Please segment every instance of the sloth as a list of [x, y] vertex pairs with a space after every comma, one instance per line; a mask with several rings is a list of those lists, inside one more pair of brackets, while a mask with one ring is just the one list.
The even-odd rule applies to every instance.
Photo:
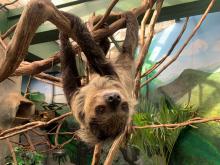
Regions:
[[74, 42], [75, 40], [85, 55], [92, 72], [90, 77], [90, 81], [87, 85], [82, 86], [79, 74], [78, 74], [75, 56], [76, 54], [69, 40], [68, 35], [61, 31], [59, 36], [61, 45], [61, 64], [63, 87], [66, 98], [76, 120], [77, 120], [81, 128], [77, 131], [77, 135], [81, 140], [93, 145], [101, 142], [115, 139], [119, 135], [126, 129], [130, 121], [135, 108], [136, 101], [133, 93], [134, 83], [134, 73], [135, 69], [134, 56], [134, 52], [138, 42], [138, 23], [136, 18], [130, 11], [123, 15], [126, 20], [126, 34], [120, 54], [118, 55], [116, 59], [107, 59], [105, 56], [109, 49], [110, 43], [107, 38], [105, 38], [96, 43], [87, 28], [79, 17], [63, 12], [64, 15], [70, 20]]

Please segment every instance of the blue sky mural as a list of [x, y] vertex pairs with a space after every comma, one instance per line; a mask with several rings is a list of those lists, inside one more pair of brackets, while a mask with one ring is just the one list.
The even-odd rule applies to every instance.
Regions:
[[[220, 22], [218, 21], [220, 17], [220, 12], [217, 13], [209, 14], [204, 22], [191, 41], [184, 50], [178, 59], [163, 72], [157, 79], [163, 85], [172, 81], [176, 78], [186, 69], [194, 69], [203, 71], [208, 72], [217, 72], [220, 67], [220, 35], [218, 35], [220, 32]], [[158, 61], [167, 53], [169, 49], [181, 30], [185, 20], [184, 18], [162, 31], [155, 36], [152, 43], [150, 47], [150, 54], [148, 58], [149, 61], [154, 62]], [[174, 50], [172, 54], [166, 61], [167, 62], [170, 60], [190, 34], [197, 23], [202, 16], [194, 16], [190, 18], [188, 24], [187, 29], [181, 39], [177, 46]]]

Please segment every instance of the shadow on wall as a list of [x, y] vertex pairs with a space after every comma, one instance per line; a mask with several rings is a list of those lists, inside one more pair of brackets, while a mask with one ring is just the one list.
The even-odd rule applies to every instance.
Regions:
[[[208, 73], [196, 70], [187, 69], [174, 81], [164, 86], [159, 87], [156, 92], [159, 97], [162, 95], [170, 98], [176, 102], [181, 104], [192, 105], [196, 108], [198, 108], [198, 115], [202, 117], [209, 117], [220, 116], [220, 72], [212, 73]], [[216, 165], [220, 164], [220, 146], [219, 142], [220, 138], [220, 130], [219, 125], [213, 122], [214, 123], [197, 124], [198, 129], [187, 127], [181, 134], [178, 139], [177, 143], [175, 144], [170, 163], [172, 165], [176, 164], [181, 165], [188, 165], [197, 164], [198, 161], [202, 165], [216, 164]]]
[[220, 96], [220, 72], [213, 73], [209, 73], [201, 71], [189, 69], [185, 69], [182, 73], [177, 79], [170, 83], [164, 86], [162, 86], [158, 88], [156, 93], [164, 95], [169, 97], [173, 100], [178, 103], [195, 106], [194, 107], [199, 109], [199, 112], [203, 115], [207, 116], [214, 115], [213, 112], [217, 110], [220, 112], [220, 106], [219, 102]]

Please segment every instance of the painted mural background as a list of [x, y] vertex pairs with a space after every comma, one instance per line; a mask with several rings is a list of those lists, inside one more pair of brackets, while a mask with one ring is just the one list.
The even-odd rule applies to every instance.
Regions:
[[[179, 58], [154, 80], [149, 84], [150, 95], [149, 95], [152, 100], [157, 100], [164, 95], [170, 98], [180, 104], [187, 105], [191, 105], [195, 108], [198, 108], [199, 117], [209, 117], [220, 116], [220, 38], [220, 21], [219, 23], [220, 13], [214, 13], [209, 15], [189, 44], [184, 50]], [[218, 123], [211, 123], [207, 124], [202, 124], [198, 125], [198, 129], [190, 128], [185, 129], [178, 140], [171, 159], [172, 164], [184, 165], [189, 164], [220, 164], [220, 128]], [[184, 23], [184, 19], [181, 20], [162, 31], [155, 36], [151, 45], [148, 57], [145, 62], [145, 66], [144, 71], [154, 63], [160, 60], [166, 54], [181, 30]], [[190, 17], [187, 29], [171, 56], [166, 61], [168, 62], [183, 43], [189, 35], [201, 16]], [[146, 88], [142, 90], [142, 94], [146, 93]], [[150, 76], [154, 74], [153, 72]]]

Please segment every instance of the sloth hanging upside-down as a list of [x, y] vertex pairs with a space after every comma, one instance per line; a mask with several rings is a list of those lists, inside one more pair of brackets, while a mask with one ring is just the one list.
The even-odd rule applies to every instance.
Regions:
[[73, 28], [74, 39], [81, 48], [85, 55], [89, 64], [89, 66], [92, 71], [91, 79], [89, 83], [82, 87], [80, 78], [77, 69], [74, 49], [73, 49], [68, 37], [65, 33], [61, 32], [60, 34], [61, 48], [61, 61], [63, 85], [65, 95], [75, 118], [80, 123], [80, 128], [77, 132], [77, 135], [84, 141], [93, 145], [103, 141], [112, 140], [125, 130], [131, 119], [136, 101], [133, 94], [135, 65], [134, 60], [134, 52], [138, 42], [138, 23], [136, 17], [131, 12], [127, 12], [124, 16], [126, 20], [126, 27], [127, 29], [125, 38], [120, 55], [114, 60], [107, 60], [105, 56], [108, 51], [110, 43], [107, 38], [102, 40], [99, 44], [95, 42], [87, 28], [77, 16], [64, 13], [64, 14], [71, 22], [72, 30]]

